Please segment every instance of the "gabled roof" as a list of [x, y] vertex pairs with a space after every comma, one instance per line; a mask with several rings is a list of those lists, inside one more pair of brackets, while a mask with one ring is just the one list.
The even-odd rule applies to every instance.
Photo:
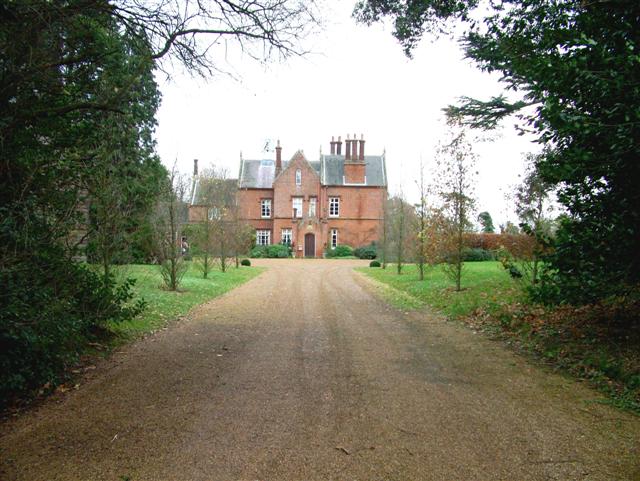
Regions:
[[[240, 173], [238, 183], [239, 188], [272, 188], [275, 177], [275, 160], [271, 159], [253, 160], [241, 159]], [[309, 165], [319, 174], [322, 185], [339, 186], [344, 184], [344, 173], [345, 155], [322, 155], [319, 161], [308, 161]], [[365, 156], [365, 166], [366, 186], [387, 186], [385, 156]], [[290, 161], [282, 161], [283, 172], [287, 167]]]
[[234, 201], [237, 182], [237, 179], [210, 179], [200, 176], [195, 176], [192, 180], [192, 189], [190, 197], [190, 205], [232, 205]]

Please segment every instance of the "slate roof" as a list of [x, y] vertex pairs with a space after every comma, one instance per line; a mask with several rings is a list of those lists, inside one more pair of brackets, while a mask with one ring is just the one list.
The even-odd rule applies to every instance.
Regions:
[[[206, 186], [209, 184], [199, 176], [195, 176], [192, 180], [190, 199], [190, 205], [210, 205], [211, 199], [207, 199]], [[215, 188], [224, 197], [221, 199], [216, 199], [215, 204], [222, 203], [226, 205], [231, 205], [235, 198], [234, 194], [236, 190], [237, 183], [237, 179], [224, 179]]]
[[[272, 188], [275, 174], [275, 160], [271, 159], [254, 160], [242, 159], [241, 161], [238, 184], [239, 188]], [[309, 165], [319, 174], [322, 185], [337, 186], [344, 185], [344, 171], [345, 155], [322, 155], [319, 161], [308, 161]], [[367, 186], [387, 186], [385, 155], [381, 156], [365, 156], [365, 173]], [[289, 161], [283, 161], [283, 170], [287, 168]]]

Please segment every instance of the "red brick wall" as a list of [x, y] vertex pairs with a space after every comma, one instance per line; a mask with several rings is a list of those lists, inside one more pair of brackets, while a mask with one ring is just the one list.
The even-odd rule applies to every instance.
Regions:
[[272, 218], [273, 216], [273, 200], [274, 194], [272, 189], [239, 189], [237, 195], [238, 204], [240, 209], [239, 213], [241, 218], [247, 220], [257, 220], [262, 221], [261, 212], [261, 199], [272, 199]]
[[365, 179], [365, 163], [345, 163], [344, 168], [345, 183], [355, 183], [360, 184], [364, 183]]
[[[290, 162], [286, 169], [278, 176], [274, 182], [275, 201], [274, 212], [276, 218], [286, 218], [291, 219], [293, 215], [292, 197], [303, 197], [303, 217], [307, 217], [309, 205], [309, 198], [313, 196], [319, 197], [320, 185], [320, 180], [318, 175], [302, 156], [296, 155]], [[296, 185], [295, 178], [297, 168], [301, 170], [301, 185]]]

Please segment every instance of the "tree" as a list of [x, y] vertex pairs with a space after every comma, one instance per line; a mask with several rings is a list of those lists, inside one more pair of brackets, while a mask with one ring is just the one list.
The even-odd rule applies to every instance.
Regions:
[[420, 165], [420, 170], [419, 179], [417, 182], [420, 194], [420, 202], [416, 206], [417, 218], [417, 222], [415, 226], [416, 238], [416, 262], [418, 267], [419, 279], [420, 281], [424, 280], [424, 271], [427, 260], [427, 239], [425, 235], [426, 231], [428, 215], [429, 215], [427, 203], [427, 188], [424, 177], [424, 165], [421, 158]]
[[640, 103], [640, 72], [636, 58], [640, 43], [640, 31], [637, 27], [640, 2], [613, 0], [607, 2], [534, 0], [509, 0], [480, 5], [479, 1], [429, 0], [414, 2], [364, 0], [357, 3], [354, 14], [361, 21], [369, 24], [389, 15], [395, 22], [395, 34], [409, 55], [424, 32], [439, 34], [457, 22], [463, 22], [464, 30], [461, 40], [466, 56], [487, 72], [498, 72], [506, 86], [516, 97], [512, 100], [500, 95], [485, 101], [463, 97], [460, 103], [447, 109], [448, 115], [470, 126], [488, 129], [493, 128], [503, 119], [515, 116], [521, 129], [532, 133], [548, 148], [536, 162], [542, 180], [558, 187], [558, 201], [567, 209], [567, 215], [559, 226], [553, 254], [547, 259], [554, 273], [553, 280], [563, 301], [589, 302], [636, 288], [640, 280], [640, 171], [637, 160], [640, 155], [640, 119], [637, 107]]
[[175, 164], [166, 183], [161, 198], [157, 206], [155, 223], [155, 239], [156, 255], [160, 268], [160, 272], [167, 289], [174, 291], [178, 290], [181, 281], [188, 268], [184, 258], [182, 235], [187, 215], [187, 207], [184, 201], [186, 190], [186, 183], [184, 178], [176, 171]]
[[440, 144], [437, 154], [437, 159], [439, 174], [440, 195], [443, 203], [443, 211], [447, 220], [446, 226], [448, 230], [447, 250], [444, 267], [447, 274], [455, 283], [457, 292], [461, 290], [461, 283], [464, 259], [464, 235], [472, 226], [470, 215], [474, 205], [474, 188], [472, 180], [474, 173], [476, 158], [464, 130], [451, 129], [447, 140]]
[[478, 220], [481, 226], [482, 232], [487, 233], [494, 233], [495, 229], [492, 218], [489, 212], [483, 210], [478, 216]]
[[538, 284], [539, 279], [539, 269], [541, 260], [549, 254], [552, 241], [552, 220], [549, 215], [552, 210], [550, 199], [553, 187], [550, 183], [544, 181], [536, 169], [536, 161], [539, 156], [528, 154], [527, 158], [528, 164], [522, 183], [516, 187], [514, 194], [515, 208], [520, 221], [520, 226], [524, 233], [532, 237], [534, 241], [530, 255], [524, 259], [523, 270], [530, 278], [532, 285]]

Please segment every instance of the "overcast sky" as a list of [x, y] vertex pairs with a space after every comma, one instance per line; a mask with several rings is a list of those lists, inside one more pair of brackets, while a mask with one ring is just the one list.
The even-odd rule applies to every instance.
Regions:
[[[206, 81], [178, 73], [169, 81], [160, 78], [163, 101], [158, 115], [157, 142], [159, 155], [169, 168], [177, 158], [179, 170], [190, 174], [194, 157], [198, 158], [202, 167], [213, 164], [227, 168], [231, 176], [237, 177], [240, 153], [246, 158], [274, 158], [274, 151], [264, 152], [267, 141], [273, 147], [277, 138], [281, 141], [284, 159], [288, 159], [300, 148], [308, 159], [317, 160], [320, 149], [328, 154], [331, 136], [365, 135], [367, 154], [380, 154], [386, 149], [389, 190], [395, 194], [401, 187], [408, 200], [417, 201], [416, 181], [421, 156], [429, 174], [436, 144], [446, 130], [442, 109], [462, 95], [484, 99], [502, 92], [498, 77], [480, 72], [471, 62], [463, 59], [463, 53], [454, 40], [442, 39], [434, 42], [426, 37], [415, 51], [413, 60], [407, 59], [388, 27], [377, 25], [370, 27], [356, 25], [351, 16], [353, 1], [326, 1], [332, 8], [324, 11], [324, 30], [308, 40], [313, 54], [264, 67], [236, 52], [227, 68], [233, 68], [236, 79], [220, 75]], [[475, 150], [479, 156], [476, 192], [478, 211], [487, 210], [493, 215], [495, 226], [515, 216], [503, 197], [523, 171], [522, 154], [539, 150], [530, 138], [519, 137], [509, 123], [496, 133], [494, 142], [476, 143]]]

